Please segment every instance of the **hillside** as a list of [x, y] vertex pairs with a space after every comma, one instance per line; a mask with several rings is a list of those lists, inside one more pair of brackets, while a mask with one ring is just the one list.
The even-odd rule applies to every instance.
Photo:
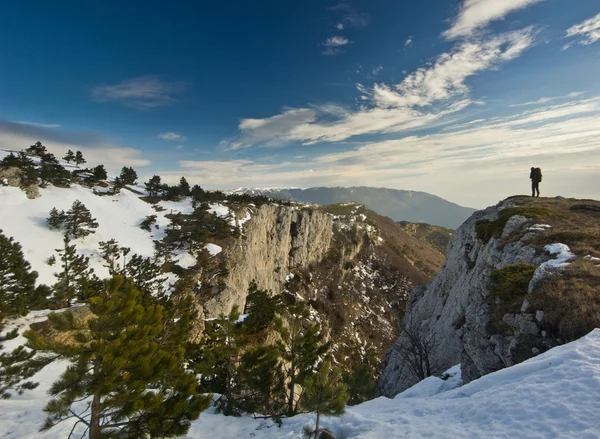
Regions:
[[396, 221], [407, 221], [417, 223], [425, 223], [455, 229], [473, 213], [474, 209], [463, 207], [436, 196], [424, 192], [368, 187], [316, 187], [305, 189], [279, 189], [275, 188], [265, 189], [253, 189], [241, 188], [234, 192], [268, 196], [273, 198], [325, 205], [353, 202], [362, 204], [381, 215], [386, 216]]
[[406, 355], [415, 348], [415, 340], [428, 346], [428, 364], [434, 374], [440, 373], [453, 364], [462, 363], [463, 379], [468, 382], [494, 371], [517, 364], [553, 347], [576, 339], [600, 326], [600, 303], [597, 296], [600, 283], [600, 202], [588, 200], [512, 197], [494, 206], [476, 213], [457, 230], [450, 245], [446, 261], [434, 281], [425, 288], [416, 288], [406, 306], [405, 325], [412, 329], [400, 337], [388, 355], [380, 381], [382, 394], [392, 396], [412, 385], [417, 378], [414, 370], [406, 366]]
[[[510, 437], [529, 439], [548, 438], [577, 439], [597, 437], [597, 402], [600, 398], [600, 330], [596, 330], [579, 340], [553, 349], [521, 364], [493, 373], [463, 386], [459, 367], [452, 368], [443, 379], [431, 377], [392, 399], [380, 398], [347, 408], [346, 414], [339, 418], [325, 418], [322, 423], [340, 438], [371, 439], [390, 437], [403, 438]], [[73, 425], [74, 421], [66, 421], [48, 432], [37, 432], [45, 416], [42, 409], [48, 398], [46, 393], [51, 383], [66, 366], [60, 362], [51, 365], [34, 377], [42, 383], [39, 388], [0, 402], [0, 436], [9, 439], [22, 439], [67, 437]], [[193, 439], [209, 437], [216, 439], [244, 438], [273, 439], [284, 437], [300, 439], [303, 425], [314, 425], [314, 413], [303, 414], [283, 420], [281, 428], [270, 420], [254, 419], [250, 416], [226, 417], [210, 409], [200, 415], [184, 438]], [[33, 313], [13, 324], [23, 327], [44, 317]]]

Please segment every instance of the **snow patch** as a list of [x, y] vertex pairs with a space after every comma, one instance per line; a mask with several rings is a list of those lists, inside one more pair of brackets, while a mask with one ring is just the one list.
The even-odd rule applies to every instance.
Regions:
[[206, 245], [205, 245], [204, 249], [206, 249], [209, 253], [211, 256], [215, 256], [221, 253], [223, 248], [215, 244], [210, 243]]

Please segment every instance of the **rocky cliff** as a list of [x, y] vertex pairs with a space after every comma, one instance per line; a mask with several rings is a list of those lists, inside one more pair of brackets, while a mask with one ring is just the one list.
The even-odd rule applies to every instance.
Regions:
[[[399, 335], [398, 329], [399, 317], [403, 315], [406, 298], [414, 286], [425, 284], [439, 268], [444, 256], [433, 247], [404, 232], [399, 225], [368, 210], [363, 206], [353, 203], [323, 207], [301, 204], [292, 205], [230, 206], [238, 218], [249, 218], [242, 226], [241, 237], [218, 243], [224, 248], [218, 257], [224, 269], [205, 269], [197, 273], [197, 305], [207, 319], [227, 313], [235, 306], [243, 311], [250, 282], [254, 281], [259, 288], [278, 293], [286, 292], [309, 302], [315, 312], [314, 317], [320, 321], [333, 338], [341, 357], [345, 355], [344, 346], [356, 345], [365, 352], [373, 348], [380, 359]], [[217, 264], [217, 258], [211, 258], [212, 264]]]
[[[388, 353], [379, 382], [381, 394], [391, 397], [412, 385], [421, 378], [415, 369], [420, 369], [427, 374], [439, 374], [453, 365], [462, 363], [463, 379], [467, 382], [486, 374], [519, 362], [564, 341], [571, 334], [584, 333], [600, 322], [596, 316], [583, 323], [561, 309], [565, 290], [573, 285], [580, 285], [581, 294], [571, 296], [570, 307], [598, 311], [597, 287], [600, 271], [593, 263], [597, 260], [591, 252], [597, 251], [600, 214], [595, 208], [579, 209], [577, 200], [551, 199], [534, 199], [515, 197], [474, 214], [456, 232], [449, 247], [446, 261], [435, 279], [425, 288], [416, 288], [408, 299], [403, 333]], [[554, 284], [559, 280], [571, 279], [569, 286]], [[584, 299], [596, 290], [596, 301]], [[599, 206], [599, 202], [588, 202], [587, 206]], [[575, 327], [576, 331], [568, 332], [567, 327]]]

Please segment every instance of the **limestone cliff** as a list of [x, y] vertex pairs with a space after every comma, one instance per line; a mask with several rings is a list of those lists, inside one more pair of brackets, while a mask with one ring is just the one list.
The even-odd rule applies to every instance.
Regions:
[[[574, 204], [573, 200], [532, 200], [523, 197], [505, 200], [497, 205], [475, 213], [456, 232], [449, 247], [446, 261], [435, 279], [425, 288], [415, 288], [408, 301], [403, 325], [411, 331], [405, 331], [387, 355], [379, 382], [380, 394], [391, 397], [413, 385], [418, 379], [405, 354], [415, 345], [414, 338], [427, 341], [430, 352], [428, 363], [432, 374], [439, 374], [453, 365], [462, 363], [463, 379], [467, 382], [494, 371], [512, 365], [564, 341], [552, 333], [552, 327], [543, 314], [552, 308], [547, 298], [537, 291], [544, 280], [553, 271], [564, 269], [580, 255], [583, 261], [589, 249], [584, 238], [596, 236], [599, 213], [584, 215], [570, 211]], [[589, 220], [590, 227], [573, 234], [573, 228]], [[566, 242], [579, 255], [571, 254], [567, 246], [557, 245]], [[555, 263], [554, 257], [563, 258]]]

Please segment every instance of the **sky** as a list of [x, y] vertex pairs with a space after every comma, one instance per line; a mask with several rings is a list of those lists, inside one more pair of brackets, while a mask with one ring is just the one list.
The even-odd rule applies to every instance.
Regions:
[[171, 184], [183, 177], [206, 188], [348, 186], [361, 185], [425, 191], [466, 206], [484, 207], [512, 195], [529, 193], [529, 168], [534, 166], [543, 168], [542, 195], [600, 199], [600, 2], [594, 0], [302, 0], [249, 2], [159, 1], [97, 2], [24, 0], [0, 5], [0, 148], [23, 149], [39, 140], [58, 156], [70, 149], [82, 151], [90, 164], [102, 163], [114, 173], [124, 166], [133, 166], [143, 180], [156, 173]]

